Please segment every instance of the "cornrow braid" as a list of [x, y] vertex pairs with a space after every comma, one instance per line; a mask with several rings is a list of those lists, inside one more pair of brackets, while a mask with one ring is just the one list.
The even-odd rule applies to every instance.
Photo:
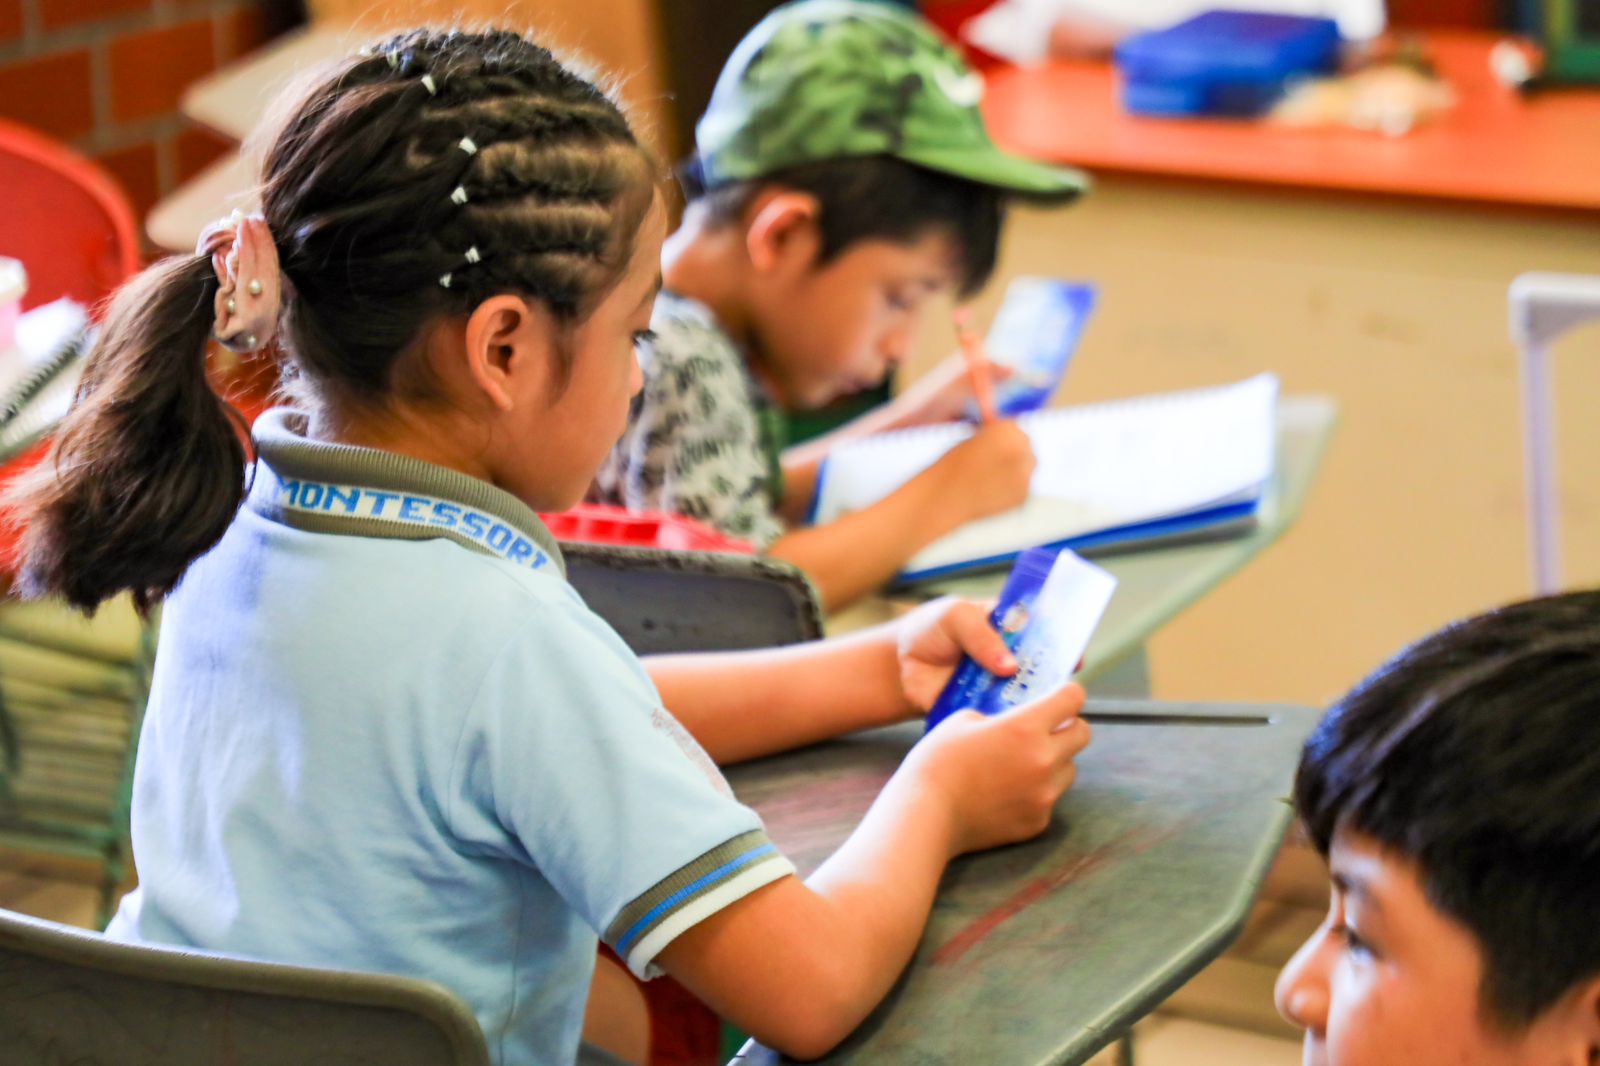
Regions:
[[650, 203], [653, 167], [614, 98], [564, 66], [548, 51], [513, 33], [415, 31], [375, 45], [320, 86], [268, 155], [263, 204], [295, 297], [286, 306], [284, 344], [304, 383], [296, 389], [311, 402], [377, 402], [408, 380], [396, 356], [434, 315], [464, 313], [496, 292], [515, 292], [541, 302], [560, 320], [575, 324], [610, 290], [629, 258], [633, 234]]

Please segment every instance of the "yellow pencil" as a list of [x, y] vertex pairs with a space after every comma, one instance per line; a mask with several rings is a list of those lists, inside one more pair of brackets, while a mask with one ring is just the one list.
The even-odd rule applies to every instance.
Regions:
[[980, 340], [970, 326], [970, 313], [966, 307], [956, 309], [953, 315], [957, 337], [966, 362], [981, 421], [990, 422], [998, 418], [988, 360]]

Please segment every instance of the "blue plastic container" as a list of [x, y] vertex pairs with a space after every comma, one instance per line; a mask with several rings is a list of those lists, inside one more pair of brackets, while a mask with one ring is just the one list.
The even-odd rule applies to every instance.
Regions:
[[1338, 64], [1340, 40], [1336, 22], [1327, 18], [1219, 10], [1207, 12], [1167, 29], [1126, 38], [1115, 51], [1121, 74], [1124, 107], [1136, 114], [1175, 116], [1205, 115], [1254, 116], [1271, 107], [1294, 80], [1333, 71]]

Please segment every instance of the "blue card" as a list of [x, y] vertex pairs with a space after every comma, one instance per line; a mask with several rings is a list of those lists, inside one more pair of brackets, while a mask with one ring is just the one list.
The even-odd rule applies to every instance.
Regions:
[[1012, 281], [984, 342], [988, 359], [1012, 369], [1015, 375], [996, 387], [996, 407], [1001, 416], [1012, 417], [1046, 406], [1061, 382], [1096, 301], [1096, 289], [1089, 284], [1034, 277], [1021, 277]]
[[1070, 680], [1115, 589], [1116, 578], [1068, 550], [1036, 548], [1023, 553], [1015, 563], [990, 619], [1019, 663], [1019, 670], [1009, 678], [998, 677], [968, 657], [964, 657], [931, 709], [926, 722], [929, 730], [955, 711], [971, 708], [990, 715], [1049, 693]]

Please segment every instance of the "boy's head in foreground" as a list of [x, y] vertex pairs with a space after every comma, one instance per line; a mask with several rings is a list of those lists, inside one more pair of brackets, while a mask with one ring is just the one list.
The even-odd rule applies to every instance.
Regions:
[[1329, 858], [1334, 887], [1328, 919], [1285, 969], [1276, 989], [1280, 1012], [1306, 1029], [1307, 1066], [1591, 1066], [1600, 1062], [1600, 591], [1523, 602], [1458, 623], [1404, 650], [1334, 706], [1305, 745], [1296, 786], [1296, 804], [1318, 848]]
[[683, 234], [719, 247], [719, 263], [740, 266], [739, 321], [724, 324], [740, 333], [783, 406], [806, 409], [880, 381], [909, 352], [922, 309], [932, 297], [949, 292], [968, 294], [983, 286], [994, 266], [1006, 195], [1058, 202], [1074, 198], [1086, 185], [1082, 174], [1004, 154], [989, 140], [979, 109], [984, 82], [927, 24], [894, 5], [847, 0], [803, 0], [773, 12], [746, 37], [730, 57], [696, 133], [696, 154], [685, 175], [689, 203]]

